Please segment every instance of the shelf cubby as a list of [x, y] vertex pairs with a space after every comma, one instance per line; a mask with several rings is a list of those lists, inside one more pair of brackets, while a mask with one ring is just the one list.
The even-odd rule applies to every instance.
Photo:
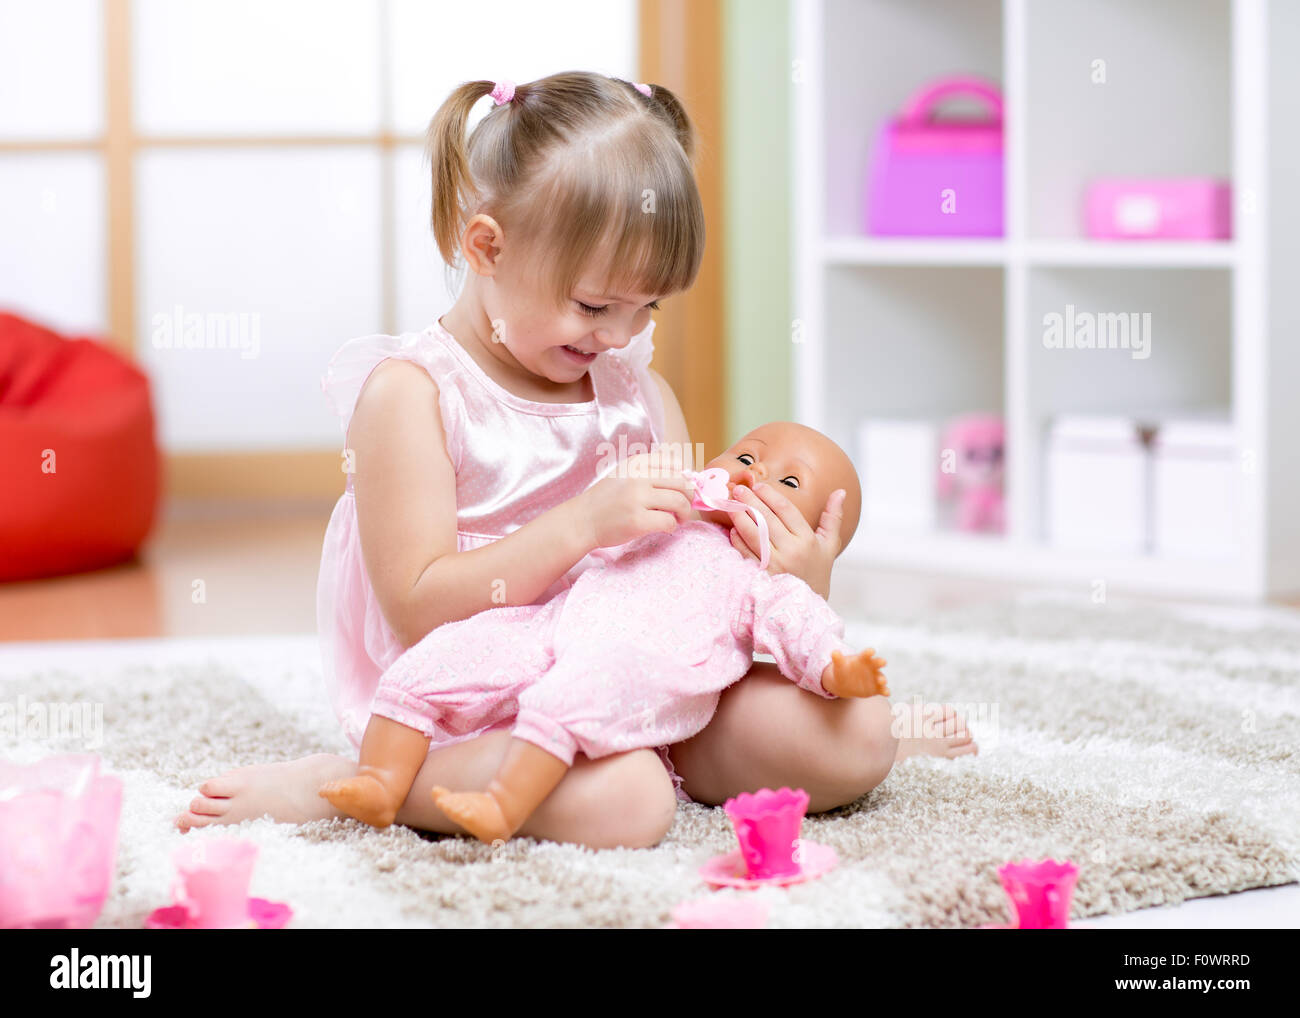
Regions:
[[[867, 563], [1078, 584], [1102, 578], [1123, 588], [1250, 597], [1300, 589], [1300, 453], [1293, 451], [1300, 424], [1300, 354], [1293, 338], [1300, 321], [1289, 292], [1300, 272], [1299, 207], [1292, 185], [1300, 164], [1293, 123], [1300, 86], [1300, 4], [1252, 0], [794, 0], [793, 155], [796, 416], [849, 447], [864, 416], [940, 419], [972, 410], [1001, 410], [1007, 422], [1007, 533], [1001, 538], [938, 532], [907, 535], [860, 531], [845, 556]], [[1070, 553], [1049, 545], [1043, 538], [1045, 432], [1063, 414], [1118, 415], [1131, 420], [1227, 414], [1242, 463], [1240, 552], [1231, 560]], [[867, 174], [879, 130], [920, 87], [953, 73], [981, 75], [1004, 91], [1005, 236], [981, 239], [870, 236], [864, 222]], [[1083, 209], [1088, 182], [1102, 176], [1214, 177], [1231, 180], [1234, 237], [1221, 241], [1097, 241], [1086, 238]], [[1150, 314], [1149, 357], [1129, 349], [1054, 349], [1045, 339], [1045, 316], [1070, 308], [1095, 315]]]

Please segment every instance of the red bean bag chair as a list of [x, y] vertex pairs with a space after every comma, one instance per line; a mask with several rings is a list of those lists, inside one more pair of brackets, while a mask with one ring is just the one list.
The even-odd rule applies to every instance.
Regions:
[[158, 502], [160, 467], [148, 379], [140, 370], [103, 343], [87, 338], [68, 339], [23, 318], [0, 312], [0, 581], [36, 578], [104, 567], [131, 557], [149, 532]]

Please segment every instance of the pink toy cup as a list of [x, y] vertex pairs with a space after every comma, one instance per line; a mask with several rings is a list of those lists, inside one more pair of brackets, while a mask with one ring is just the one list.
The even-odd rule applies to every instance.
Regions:
[[1077, 879], [1077, 866], [1070, 861], [1058, 862], [1052, 859], [1036, 861], [1025, 859], [1018, 862], [1009, 862], [997, 870], [1013, 909], [1016, 929], [1067, 929], [1073, 890]]
[[90, 928], [101, 910], [114, 872], [123, 783], [118, 778], [98, 774], [99, 757], [90, 753], [54, 756], [27, 767], [0, 761], [0, 928]]
[[754, 879], [765, 879], [796, 874], [802, 869], [798, 850], [801, 825], [809, 802], [809, 796], [803, 789], [794, 790], [784, 787], [778, 790], [763, 789], [751, 794], [745, 793], [726, 801], [724, 808], [733, 823], [748, 876]]
[[185, 909], [192, 924], [200, 928], [241, 928], [250, 925], [248, 889], [257, 852], [257, 846], [247, 841], [226, 839], [200, 842], [183, 846], [174, 853], [173, 859], [178, 871], [172, 889], [176, 904]]

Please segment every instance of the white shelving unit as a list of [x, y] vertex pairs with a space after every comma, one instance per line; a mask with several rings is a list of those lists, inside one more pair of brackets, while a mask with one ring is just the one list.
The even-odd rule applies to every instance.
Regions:
[[[1300, 299], [1290, 296], [1300, 279], [1300, 102], [1300, 4], [1287, 0], [794, 0], [793, 132], [795, 236], [795, 413], [856, 455], [856, 425], [863, 417], [946, 417], [974, 411], [1000, 411], [1007, 421], [1007, 533], [999, 537], [942, 532], [917, 536], [860, 529], [845, 557], [890, 566], [1170, 592], [1256, 598], [1300, 587]], [[1082, 555], [1055, 550], [1044, 541], [1043, 445], [1048, 421], [1058, 413], [1186, 414], [1228, 410], [1238, 442], [1241, 522], [1233, 557], [1207, 560]], [[953, 73], [977, 74], [1001, 83], [1005, 105], [1005, 237], [992, 239], [875, 238], [864, 227], [866, 173], [877, 130], [922, 84]], [[1234, 238], [1224, 242], [1095, 242], [1083, 236], [1082, 199], [1087, 180], [1096, 175], [1219, 176], [1233, 181]], [[1096, 310], [1152, 312], [1151, 356], [1137, 361], [1127, 350], [1051, 351], [1043, 342], [1043, 316], [1068, 304]]]

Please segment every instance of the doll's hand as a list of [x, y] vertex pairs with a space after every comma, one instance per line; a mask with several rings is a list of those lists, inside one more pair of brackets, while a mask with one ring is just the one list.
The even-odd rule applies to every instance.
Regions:
[[[800, 511], [780, 492], [780, 486], [761, 481], [754, 490], [738, 484], [733, 489], [733, 497], [761, 511], [767, 519], [771, 549], [768, 572], [774, 574], [785, 572], [799, 577], [824, 599], [829, 595], [831, 567], [841, 548], [840, 534], [846, 491], [838, 489], [830, 495], [816, 531], [812, 530]], [[732, 522], [731, 543], [743, 554], [758, 561], [760, 546], [758, 526], [747, 512], [730, 512]]]
[[864, 698], [877, 695], [889, 696], [890, 692], [882, 670], [887, 662], [875, 655], [875, 650], [870, 648], [861, 653], [848, 658], [838, 651], [832, 651], [832, 661], [823, 674], [822, 685], [825, 690], [835, 696]]

